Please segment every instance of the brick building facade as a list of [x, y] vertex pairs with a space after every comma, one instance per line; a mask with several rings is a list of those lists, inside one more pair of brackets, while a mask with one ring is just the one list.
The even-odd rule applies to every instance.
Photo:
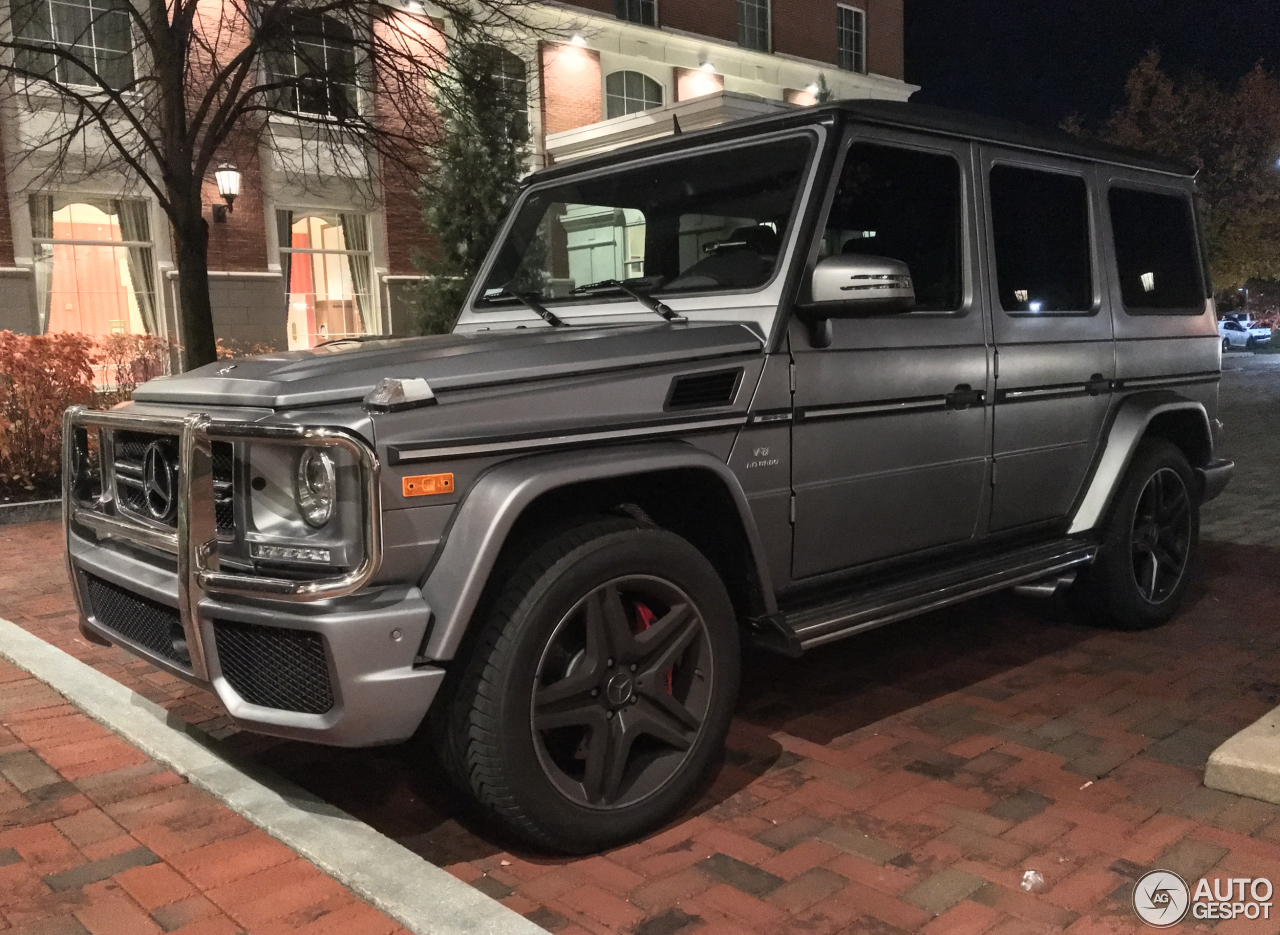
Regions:
[[[511, 48], [526, 79], [535, 165], [549, 164], [671, 132], [674, 118], [686, 129], [810, 103], [820, 79], [839, 97], [906, 99], [915, 88], [903, 82], [902, 0], [580, 0], [577, 4], [546, 9], [549, 36], [532, 48]], [[232, 211], [210, 226], [209, 266], [216, 332], [221, 339], [299, 349], [344, 334], [410, 332], [403, 289], [417, 277], [411, 258], [425, 238], [410, 179], [381, 179], [374, 202], [322, 177], [302, 186], [274, 163], [279, 153], [248, 150], [235, 157], [242, 183]], [[121, 196], [126, 181], [99, 180], [49, 192], [16, 158], [17, 132], [0, 123], [6, 156], [0, 178], [8, 197], [0, 200], [0, 328], [31, 333], [69, 329], [100, 334], [154, 332], [175, 338], [177, 291], [172, 247], [164, 216], [143, 191]], [[211, 177], [203, 194], [209, 218], [222, 201]]]

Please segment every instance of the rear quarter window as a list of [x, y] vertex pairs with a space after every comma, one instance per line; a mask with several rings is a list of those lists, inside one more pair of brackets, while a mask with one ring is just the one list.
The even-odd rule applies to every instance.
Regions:
[[1126, 312], [1133, 315], [1183, 314], [1198, 315], [1204, 312], [1205, 291], [1201, 273], [1201, 263], [1191, 198], [1181, 193], [1162, 193], [1116, 186], [1111, 188], [1108, 195], [1121, 295]]

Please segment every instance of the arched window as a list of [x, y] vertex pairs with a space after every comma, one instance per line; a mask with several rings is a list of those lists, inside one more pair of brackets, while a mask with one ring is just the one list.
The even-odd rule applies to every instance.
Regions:
[[284, 84], [277, 105], [281, 110], [301, 114], [346, 119], [354, 114], [357, 108], [357, 69], [354, 36], [351, 27], [332, 17], [306, 12], [292, 12], [290, 16], [287, 32], [274, 59], [273, 68], [276, 80]]
[[662, 106], [664, 102], [663, 88], [658, 82], [644, 74], [632, 71], [617, 71], [606, 76], [606, 118], [612, 118], [635, 113]]

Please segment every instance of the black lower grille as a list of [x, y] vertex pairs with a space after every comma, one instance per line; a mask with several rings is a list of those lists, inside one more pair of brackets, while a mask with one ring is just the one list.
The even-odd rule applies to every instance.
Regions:
[[175, 609], [141, 596], [89, 574], [87, 578], [88, 595], [93, 615], [100, 625], [161, 656], [183, 666], [190, 666], [190, 660], [185, 647], [185, 636], [178, 613]]
[[234, 690], [247, 702], [260, 706], [305, 713], [322, 714], [333, 708], [334, 701], [323, 643], [319, 633], [218, 620], [214, 624], [217, 654], [222, 673]]

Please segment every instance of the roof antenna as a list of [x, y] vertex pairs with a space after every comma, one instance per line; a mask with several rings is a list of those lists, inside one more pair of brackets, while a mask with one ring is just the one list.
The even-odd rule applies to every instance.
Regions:
[[682, 130], [677, 115], [673, 113], [672, 118], [673, 135], [682, 135]]

